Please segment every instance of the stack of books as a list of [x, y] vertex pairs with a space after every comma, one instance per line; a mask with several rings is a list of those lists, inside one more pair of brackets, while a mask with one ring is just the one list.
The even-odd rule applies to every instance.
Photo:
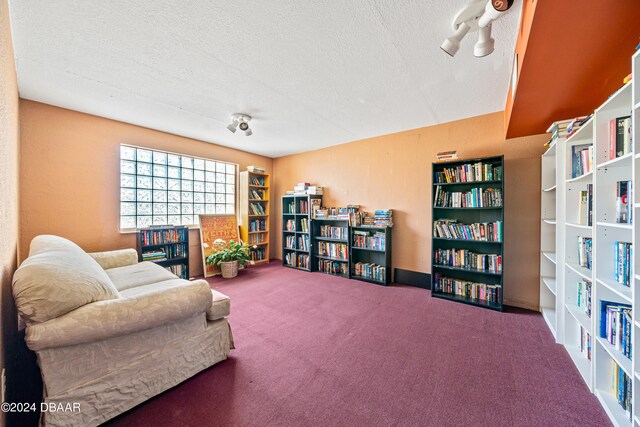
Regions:
[[265, 169], [263, 168], [258, 167], [254, 166], [248, 166], [247, 169], [249, 172], [256, 173], [265, 173]]
[[550, 145], [555, 142], [558, 138], [563, 137], [567, 137], [574, 133], [587, 122], [591, 117], [591, 115], [587, 116], [581, 116], [571, 119], [562, 120], [554, 122], [550, 125], [546, 132], [551, 134], [551, 139], [544, 145]]
[[295, 185], [293, 190], [290, 190], [285, 193], [288, 195], [323, 195], [323, 187], [315, 185], [310, 185], [312, 184], [306, 182], [302, 182]]
[[350, 220], [350, 214], [358, 212], [359, 208], [359, 205], [350, 205], [347, 207], [328, 207], [320, 208], [316, 209], [315, 214], [315, 219], [325, 219], [346, 220]]
[[373, 217], [367, 216], [363, 217], [362, 222], [362, 226], [379, 227], [392, 227], [393, 225], [392, 215], [393, 213], [392, 209], [375, 209]]
[[162, 261], [167, 259], [165, 252], [162, 250], [154, 250], [156, 251], [143, 252], [142, 255], [142, 260], [145, 261]]

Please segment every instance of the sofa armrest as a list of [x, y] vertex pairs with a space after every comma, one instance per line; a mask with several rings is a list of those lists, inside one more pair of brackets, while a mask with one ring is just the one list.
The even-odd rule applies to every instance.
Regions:
[[68, 346], [98, 341], [116, 336], [120, 336], [152, 328], [190, 317], [202, 313], [204, 322], [204, 315], [212, 305], [212, 296], [209, 285], [205, 280], [198, 280], [190, 282], [181, 281], [174, 287], [140, 295], [96, 302], [81, 307], [57, 318], [41, 323], [27, 326], [25, 340], [29, 348], [34, 351]]
[[138, 254], [136, 250], [129, 248], [131, 249], [126, 249], [110, 251], [89, 253], [92, 258], [97, 261], [100, 266], [105, 270], [120, 267], [131, 265], [138, 263]]

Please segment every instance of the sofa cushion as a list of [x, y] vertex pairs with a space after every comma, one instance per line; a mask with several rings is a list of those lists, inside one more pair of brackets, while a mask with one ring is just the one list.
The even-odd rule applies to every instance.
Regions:
[[96, 261], [74, 243], [61, 237], [43, 235], [33, 239], [29, 257], [23, 262], [14, 275], [13, 282], [13, 293], [17, 308], [24, 320], [30, 324], [40, 323], [60, 316], [89, 303], [118, 298], [120, 295], [105, 272]]
[[225, 317], [229, 316], [230, 312], [230, 298], [223, 294], [212, 289], [211, 291], [212, 295], [212, 305], [209, 309], [206, 314], [208, 320], [216, 320]]
[[145, 261], [137, 264], [109, 269], [106, 272], [116, 288], [120, 291], [164, 281], [175, 279], [178, 277], [159, 265], [149, 261]]

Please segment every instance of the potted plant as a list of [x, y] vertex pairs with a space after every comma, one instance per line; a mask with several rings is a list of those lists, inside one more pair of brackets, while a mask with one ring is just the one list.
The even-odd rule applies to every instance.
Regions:
[[250, 247], [247, 243], [240, 243], [230, 240], [229, 243], [221, 239], [217, 239], [213, 244], [215, 252], [206, 257], [206, 262], [208, 265], [219, 266], [222, 273], [222, 278], [232, 278], [237, 276], [239, 264], [243, 266], [248, 262], [250, 262], [250, 257], [249, 253]]

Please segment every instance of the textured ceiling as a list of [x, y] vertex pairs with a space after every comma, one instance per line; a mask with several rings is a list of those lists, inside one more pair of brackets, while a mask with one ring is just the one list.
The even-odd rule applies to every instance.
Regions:
[[[486, 58], [474, 58], [472, 49], [478, 34], [469, 33], [455, 59], [438, 49], [444, 38], [450, 35], [454, 16], [469, 0], [272, 1], [90, 0], [11, 0], [10, 5], [20, 93], [21, 97], [273, 157], [301, 152], [355, 140], [504, 110], [520, 13], [520, 2], [493, 26], [496, 51]], [[254, 116], [252, 137], [230, 133], [226, 128], [231, 113], [242, 112]]]

